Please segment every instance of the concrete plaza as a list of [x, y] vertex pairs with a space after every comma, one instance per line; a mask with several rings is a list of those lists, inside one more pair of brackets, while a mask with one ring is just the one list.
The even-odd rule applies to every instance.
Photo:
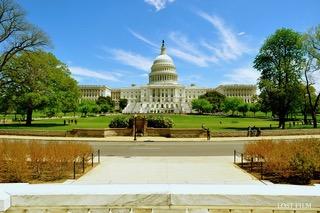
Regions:
[[210, 157], [103, 157], [101, 163], [82, 177], [71, 183], [74, 184], [265, 184], [239, 168], [233, 164], [233, 156], [229, 156], [217, 157], [214, 156]]

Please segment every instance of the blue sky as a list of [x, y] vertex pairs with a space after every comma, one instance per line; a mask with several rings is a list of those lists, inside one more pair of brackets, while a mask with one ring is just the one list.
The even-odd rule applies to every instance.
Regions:
[[49, 50], [61, 61], [68, 65], [73, 77], [77, 80], [80, 85], [106, 85], [112, 88], [129, 87], [133, 84], [140, 85], [148, 84], [148, 76], [153, 61], [160, 52], [161, 43], [164, 39], [168, 55], [173, 59], [179, 76], [178, 80], [180, 84], [189, 85], [193, 83], [199, 86], [214, 88], [221, 84], [256, 84], [259, 73], [252, 68], [253, 61], [265, 39], [280, 28], [290, 28], [299, 32], [306, 32], [309, 28], [320, 24], [320, 17], [319, 13], [320, 1], [315, 0], [173, 0], [31, 0], [16, 0], [27, 12], [27, 18], [30, 22], [44, 30], [51, 38], [54, 48]]

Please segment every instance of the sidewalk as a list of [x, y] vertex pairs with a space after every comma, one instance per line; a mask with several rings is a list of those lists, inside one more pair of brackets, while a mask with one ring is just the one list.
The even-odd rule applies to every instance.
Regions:
[[0, 135], [0, 143], [3, 139], [16, 140], [40, 140], [49, 141], [53, 140], [62, 141], [70, 141], [95, 142], [93, 141], [100, 142], [198, 142], [198, 141], [203, 142], [213, 142], [236, 141], [253, 141], [265, 139], [282, 140], [280, 139], [290, 140], [306, 138], [320, 138], [320, 135], [301, 135], [279, 136], [271, 136], [249, 137], [212, 137], [209, 141], [205, 138], [177, 138], [155, 137], [137, 137], [137, 140], [135, 141], [132, 136], [112, 136], [101, 138], [97, 138], [75, 137], [56, 137], [34, 136], [26, 136], [4, 135]]
[[254, 178], [254, 177], [242, 170], [232, 163], [233, 159], [233, 155], [220, 157], [102, 157], [102, 163], [77, 180], [64, 183], [67, 184], [86, 185], [95, 184], [224, 184], [231, 185], [235, 184], [258, 185], [264, 185], [264, 183]]

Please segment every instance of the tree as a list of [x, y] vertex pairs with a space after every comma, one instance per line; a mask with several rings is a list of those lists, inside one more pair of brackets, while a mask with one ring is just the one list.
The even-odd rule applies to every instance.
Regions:
[[101, 106], [100, 104], [101, 112], [105, 113], [109, 112], [111, 108], [110, 105], [106, 104], [102, 104]]
[[212, 106], [212, 112], [218, 112], [222, 111], [222, 104], [224, 100], [226, 97], [222, 94], [216, 91], [211, 91], [209, 92], [208, 92], [203, 95], [199, 96], [199, 99], [204, 99], [209, 101], [209, 102]]
[[249, 110], [249, 104], [247, 103], [243, 103], [239, 105], [237, 109], [239, 112], [243, 113], [243, 116], [247, 115], [246, 114]]
[[19, 5], [13, 2], [13, 0], [0, 0], [0, 88], [4, 86], [7, 82], [5, 78], [4, 79], [2, 75], [5, 70], [10, 71], [11, 67], [6, 65], [15, 55], [23, 51], [32, 50], [37, 50], [39, 48], [45, 47], [51, 45], [48, 36], [41, 30], [37, 28], [31, 24], [26, 20], [25, 13]]
[[312, 88], [315, 83], [315, 79], [314, 75], [319, 71], [320, 65], [320, 25], [317, 26], [312, 28], [303, 36], [304, 40], [304, 46], [307, 52], [307, 60], [305, 64], [304, 70], [304, 74], [306, 82], [306, 87], [311, 114], [313, 121], [313, 127], [317, 129], [317, 107], [319, 104], [320, 96], [320, 92], [316, 95], [316, 99], [312, 98], [313, 94], [314, 94]]
[[72, 104], [76, 104], [80, 96], [80, 93], [76, 81], [70, 77], [71, 72], [69, 70], [66, 65], [59, 61], [53, 54], [40, 51], [36, 52], [24, 52], [12, 58], [7, 65], [10, 65], [10, 71], [6, 69], [3, 73], [3, 77], [9, 82], [6, 86], [4, 91], [4, 95], [12, 98], [16, 111], [25, 111], [27, 116], [26, 125], [31, 125], [32, 119], [32, 114], [35, 109], [39, 109], [50, 108], [58, 111], [61, 110], [63, 105]]
[[254, 115], [255, 117], [255, 113], [259, 111], [260, 109], [260, 104], [258, 103], [254, 103], [250, 104], [250, 109], [249, 110], [254, 113]]
[[278, 30], [272, 35], [267, 38], [260, 50], [254, 61], [254, 68], [261, 72], [261, 75], [258, 82], [260, 91], [260, 97], [263, 103], [269, 105], [273, 113], [279, 116], [279, 127], [284, 129], [286, 116], [291, 108], [293, 103], [298, 97], [296, 92], [297, 86], [301, 81], [301, 70], [304, 60], [304, 52], [302, 44], [302, 38], [300, 34], [289, 29], [282, 28]]
[[94, 105], [96, 105], [96, 102], [94, 100], [82, 99], [79, 105], [79, 109], [83, 116], [87, 116], [87, 114], [91, 112]]
[[120, 99], [119, 104], [120, 109], [122, 110], [127, 106], [128, 102], [128, 100], [126, 99]]
[[198, 111], [200, 113], [208, 113], [212, 110], [212, 106], [209, 101], [208, 101], [204, 99], [193, 99], [191, 103], [192, 105], [192, 109]]
[[234, 115], [235, 111], [237, 111], [239, 106], [244, 103], [243, 99], [237, 97], [234, 97], [230, 98], [226, 98], [223, 103], [223, 108], [224, 112], [232, 111], [232, 115]]
[[96, 104], [100, 105], [107, 104], [112, 108], [114, 108], [115, 104], [115, 103], [110, 96], [99, 96], [96, 102]]

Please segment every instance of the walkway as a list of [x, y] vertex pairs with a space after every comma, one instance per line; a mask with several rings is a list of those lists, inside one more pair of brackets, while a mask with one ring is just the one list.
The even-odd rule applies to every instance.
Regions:
[[239, 168], [232, 163], [234, 157], [230, 156], [224, 157], [102, 157], [102, 163], [86, 174], [77, 180], [70, 183], [75, 184], [247, 184], [263, 184], [262, 182], [256, 179], [249, 174]]

